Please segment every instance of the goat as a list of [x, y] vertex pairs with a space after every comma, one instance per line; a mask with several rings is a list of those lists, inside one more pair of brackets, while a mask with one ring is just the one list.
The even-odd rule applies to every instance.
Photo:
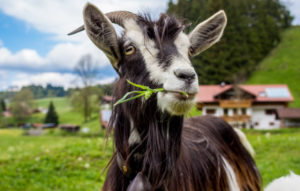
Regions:
[[298, 191], [300, 186], [300, 176], [292, 172], [290, 172], [290, 175], [284, 176], [283, 176], [272, 181], [265, 189], [265, 191], [283, 191], [281, 190], [288, 191]]
[[[261, 190], [261, 178], [254, 161], [243, 145], [233, 128], [221, 119], [213, 117], [195, 117], [185, 120], [184, 116], [195, 103], [198, 90], [198, 78], [192, 65], [190, 59], [207, 49], [220, 40], [227, 22], [225, 11], [220, 11], [205, 21], [197, 25], [187, 36], [184, 31], [187, 26], [174, 17], [162, 13], [157, 21], [152, 21], [147, 15], [143, 16], [126, 11], [118, 11], [104, 14], [93, 5], [88, 3], [83, 11], [84, 25], [69, 34], [74, 34], [85, 29], [88, 36], [95, 45], [104, 52], [119, 75], [113, 97], [115, 102], [128, 92], [137, 89], [127, 84], [127, 80], [154, 88], [164, 88], [165, 92], [160, 92], [146, 100], [141, 98], [118, 105], [113, 108], [110, 126], [114, 133], [115, 154], [112, 156], [103, 189], [105, 191], [116, 191], [161, 190], [184, 191], [256, 191]], [[112, 24], [117, 24], [124, 28], [123, 35], [119, 38]], [[186, 91], [188, 98], [182, 95], [177, 91]]]

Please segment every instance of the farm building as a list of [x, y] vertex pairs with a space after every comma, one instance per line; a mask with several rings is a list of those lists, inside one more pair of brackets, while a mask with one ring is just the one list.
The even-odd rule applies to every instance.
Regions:
[[281, 85], [211, 85], [203, 85], [199, 86], [199, 92], [197, 96], [197, 108], [202, 111], [203, 115], [212, 115], [223, 118], [226, 121], [235, 127], [261, 129], [274, 129], [279, 128], [284, 125], [279, 116], [278, 118], [277, 112], [288, 107], [289, 102], [293, 102], [293, 97], [287, 85]]
[[281, 123], [281, 127], [300, 127], [300, 108], [281, 108], [277, 110], [277, 119], [279, 119]]
[[103, 129], [108, 128], [108, 124], [112, 113], [111, 108], [112, 98], [113, 97], [105, 95], [107, 96], [103, 96], [101, 100], [101, 108], [99, 113], [100, 121], [101, 124]]

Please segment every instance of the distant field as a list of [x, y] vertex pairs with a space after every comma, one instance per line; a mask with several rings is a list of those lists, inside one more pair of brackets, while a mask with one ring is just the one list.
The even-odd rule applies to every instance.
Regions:
[[[112, 154], [112, 143], [109, 141], [107, 146], [103, 136], [95, 137], [69, 136], [53, 136], [49, 135], [38, 137], [34, 137], [22, 136], [22, 130], [0, 130], [0, 190], [19, 191], [40, 191], [61, 190], [65, 191], [100, 190], [104, 180], [105, 176], [102, 172]], [[272, 180], [287, 174], [291, 170], [300, 175], [300, 129], [286, 129], [288, 130], [260, 131], [245, 131], [256, 152], [255, 159], [263, 177], [264, 185], [266, 185]]]
[[[99, 118], [99, 113], [95, 113], [92, 115], [92, 119], [90, 120], [86, 123], [84, 123], [84, 119], [82, 113], [76, 112], [72, 110], [71, 106], [67, 97], [55, 97], [53, 98], [47, 98], [39, 99], [35, 100], [38, 107], [48, 108], [50, 102], [52, 101], [59, 116], [59, 120], [60, 124], [74, 124], [79, 125], [83, 128], [84, 127], [89, 127], [92, 133], [99, 132], [101, 128]], [[31, 119], [32, 122], [43, 122], [45, 115], [40, 113], [32, 116]]]
[[295, 101], [290, 105], [293, 107], [300, 107], [300, 84], [299, 86], [300, 78], [300, 26], [296, 26], [298, 27], [293, 27], [287, 30], [283, 33], [282, 41], [260, 64], [257, 70], [253, 74], [250, 78], [247, 83], [250, 84], [287, 84], [289, 87], [295, 99]]
[[[86, 127], [91, 128], [92, 132], [96, 132], [100, 130], [99, 114], [97, 113], [94, 114], [92, 120], [91, 120], [87, 123], [83, 123], [84, 121], [82, 114], [77, 112], [73, 111], [70, 105], [68, 98], [64, 97], [60, 98], [55, 97], [53, 98], [48, 98], [40, 99], [36, 100], [36, 102], [39, 107], [48, 108], [50, 101], [53, 101], [55, 108], [59, 115], [59, 120], [61, 124], [64, 123], [68, 123], [81, 125], [82, 127]], [[197, 116], [201, 115], [202, 111], [197, 110], [195, 106], [186, 116], [188, 117]], [[42, 122], [44, 119], [45, 115], [43, 114], [38, 114], [33, 116], [32, 117], [32, 121], [38, 120], [38, 121]]]

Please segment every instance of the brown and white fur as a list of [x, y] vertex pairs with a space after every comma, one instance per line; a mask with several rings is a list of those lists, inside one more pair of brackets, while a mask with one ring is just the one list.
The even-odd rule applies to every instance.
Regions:
[[[116, 151], [111, 160], [106, 180], [103, 187], [103, 191], [131, 191], [154, 190], [187, 191], [261, 191], [261, 183], [260, 176], [254, 161], [249, 153], [242, 144], [237, 134], [230, 125], [218, 118], [212, 117], [195, 117], [184, 120], [184, 116], [195, 103], [198, 90], [198, 79], [190, 59], [213, 45], [220, 40], [225, 28], [227, 20], [224, 11], [220, 11], [197, 26], [188, 34], [184, 34], [185, 26], [174, 17], [162, 14], [157, 21], [153, 21], [147, 16], [136, 15], [129, 12], [115, 12], [104, 14], [93, 5], [87, 4], [83, 11], [84, 19], [84, 25], [74, 32], [85, 29], [89, 37], [107, 56], [120, 77], [117, 82], [114, 94], [114, 101], [118, 100], [128, 92], [137, 89], [127, 83], [127, 79], [135, 83], [144, 85], [154, 88], [164, 88], [166, 91], [153, 95], [147, 100], [141, 98], [124, 103], [114, 107], [110, 124], [114, 133], [114, 142]], [[112, 24], [114, 22], [125, 28], [122, 36], [118, 37]], [[183, 96], [177, 91], [184, 91], [188, 93], [188, 97]]]

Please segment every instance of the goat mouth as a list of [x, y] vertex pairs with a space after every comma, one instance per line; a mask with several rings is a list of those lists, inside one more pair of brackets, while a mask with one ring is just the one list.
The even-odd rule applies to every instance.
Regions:
[[193, 100], [195, 97], [197, 93], [189, 93], [185, 92], [183, 93], [182, 91], [176, 90], [165, 90], [164, 93], [166, 93], [174, 95], [174, 97], [178, 99], [179, 100], [185, 101], [188, 100]]

